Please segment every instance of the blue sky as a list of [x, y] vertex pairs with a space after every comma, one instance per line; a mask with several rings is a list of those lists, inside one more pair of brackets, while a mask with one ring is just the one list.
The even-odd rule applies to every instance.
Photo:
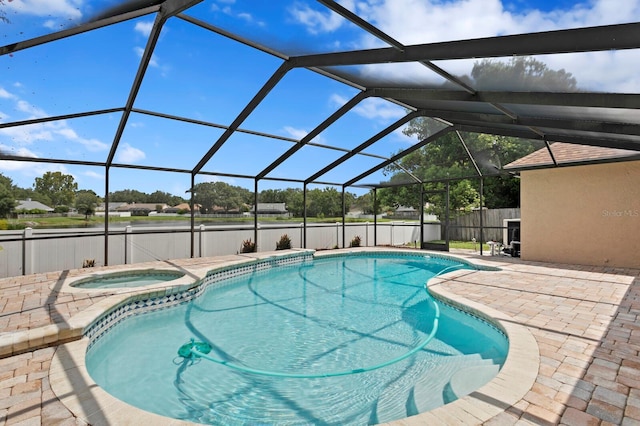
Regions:
[[[119, 107], [125, 104], [155, 15], [151, 15], [0, 57], [0, 123]], [[279, 66], [282, 60], [239, 44], [172, 17], [164, 27], [134, 107], [228, 126]], [[509, 0], [348, 0], [340, 3], [404, 44], [411, 44], [640, 21], [640, 0], [542, 1]], [[279, 0], [275, 3], [251, 0], [206, 0], [185, 13], [289, 54], [316, 53], [385, 46], [380, 42], [312, 0]], [[355, 95], [358, 90], [306, 70], [295, 70], [289, 73], [240, 127], [298, 140]], [[120, 112], [0, 130], [0, 151], [29, 157], [105, 161], [121, 116]], [[191, 169], [221, 134], [223, 130], [166, 120], [135, 113], [130, 116], [114, 160], [118, 163]], [[2, 45], [57, 31], [85, 21], [119, 2], [112, 0], [5, 0], [1, 7], [10, 23], [0, 23]], [[580, 86], [589, 90], [634, 93], [640, 89], [640, 59], [634, 50], [538, 57], [551, 68], [568, 70], [577, 78]], [[404, 115], [404, 109], [381, 99], [367, 99], [317, 137], [313, 142], [351, 149]], [[289, 142], [238, 133], [233, 136], [203, 170], [222, 173], [257, 174], [291, 146]], [[0, 161], [0, 172], [22, 187], [32, 187], [35, 178], [47, 171], [60, 171], [73, 175], [80, 189], [91, 189], [102, 196], [105, 188], [105, 168], [40, 163]], [[136, 189], [148, 193], [159, 190], [183, 196], [190, 185], [190, 175], [111, 168], [109, 190]], [[268, 176], [304, 179], [343, 153], [307, 146]], [[384, 79], [401, 77], [426, 87], [440, 85], [443, 79], [413, 64], [353, 68], [352, 72]], [[377, 164], [376, 158], [357, 158], [322, 177], [321, 181], [341, 183]], [[386, 157], [416, 142], [396, 131], [367, 151]], [[469, 74], [474, 61], [441, 61], [436, 64], [455, 75]], [[200, 176], [197, 181], [218, 180], [253, 189], [253, 180], [224, 177]], [[291, 183], [263, 181], [258, 189], [297, 186]], [[362, 183], [384, 180], [379, 172]]]

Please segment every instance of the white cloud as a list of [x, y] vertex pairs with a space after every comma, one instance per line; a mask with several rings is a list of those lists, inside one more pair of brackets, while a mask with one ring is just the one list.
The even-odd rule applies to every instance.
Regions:
[[4, 89], [5, 88], [0, 87], [0, 98], [7, 99], [15, 99], [15, 95], [12, 94]]
[[[230, 185], [237, 185], [238, 183], [236, 179], [231, 177], [219, 176], [206, 176], [195, 183], [204, 183], [208, 182], [212, 183], [217, 182], [222, 182], [226, 183]], [[186, 195], [181, 195], [188, 199], [189, 194], [184, 194]], [[178, 192], [178, 195], [180, 195], [180, 192]]]
[[110, 145], [102, 142], [98, 139], [92, 138], [87, 139], [80, 136], [76, 133], [76, 131], [69, 127], [64, 127], [56, 131], [57, 134], [68, 140], [72, 142], [78, 143], [84, 146], [88, 151], [97, 152], [101, 151], [105, 151], [109, 149]]
[[250, 13], [242, 12], [237, 14], [237, 17], [250, 23], [255, 21], [253, 17]]
[[324, 10], [314, 9], [305, 4], [295, 3], [288, 11], [295, 20], [304, 25], [309, 33], [314, 34], [329, 32], [333, 32], [342, 26], [347, 21], [339, 15], [334, 12], [327, 9]]
[[409, 124], [405, 124], [405, 125], [393, 131], [393, 133], [392, 133], [396, 140], [412, 145], [416, 143], [417, 141], [416, 137], [414, 136], [407, 136], [407, 135], [403, 133], [403, 130], [407, 128]]
[[301, 139], [305, 137], [308, 133], [306, 130], [301, 129], [297, 129], [293, 127], [289, 126], [285, 126], [284, 128], [285, 132], [291, 136], [292, 138], [300, 140]]
[[82, 13], [80, 9], [84, 0], [12, 0], [3, 2], [8, 14], [22, 14], [43, 17], [48, 17], [53, 16], [61, 18], [76, 20], [82, 18]]
[[0, 136], [6, 136], [6, 138], [10, 140], [17, 146], [30, 145], [37, 142], [50, 142], [54, 140], [54, 136], [51, 130], [51, 123], [43, 123], [39, 124], [35, 124], [11, 127], [0, 129]]
[[146, 158], [146, 154], [141, 150], [137, 148], [133, 147], [127, 143], [120, 143], [116, 155], [116, 161], [122, 163], [134, 163], [138, 162], [143, 159]]
[[[155, 54], [152, 54], [150, 59], [149, 66], [155, 67], [159, 67], [159, 64], [157, 58]], [[142, 57], [144, 53], [144, 48], [138, 47], [134, 47], [134, 51], [139, 58], [143, 58]]]
[[[406, 115], [406, 111], [401, 107], [385, 100], [380, 98], [366, 98], [353, 108], [353, 111], [359, 115], [368, 119], [380, 119], [383, 121], [396, 120]], [[348, 102], [348, 99], [338, 94], [334, 93], [329, 96], [329, 103], [339, 108]]]
[[[635, 22], [640, 21], [640, 0], [615, 1], [607, 0], [595, 0], [576, 2], [568, 9], [558, 5], [546, 11], [520, 6], [526, 2], [513, 3], [502, 0], [380, 0], [357, 1], [348, 0], [340, 3], [405, 45], [419, 44], [556, 30], [561, 29]], [[545, 57], [544, 62], [552, 69], [564, 69], [574, 75], [580, 88], [602, 91], [640, 92], [640, 82], [636, 74], [638, 67], [637, 54], [619, 51], [584, 54], [556, 55]], [[390, 78], [398, 80], [417, 82], [422, 85], [442, 84], [442, 78], [415, 64], [392, 64], [361, 67], [362, 77]], [[330, 33], [342, 30], [345, 21], [327, 9], [313, 8], [297, 3], [290, 11], [292, 17], [312, 34]], [[455, 76], [469, 75], [474, 60], [460, 61], [442, 61], [435, 63]], [[355, 47], [362, 49], [375, 48], [387, 45], [367, 33], [358, 39]]]
[[[511, 34], [545, 31], [559, 29], [637, 21], [640, 16], [640, 0], [630, 0], [623, 2], [615, 2], [608, 0], [599, 0], [577, 3], [569, 9], [555, 9], [545, 12], [531, 8], [518, 11], [511, 10], [505, 7], [505, 1], [497, 0], [458, 0], [452, 1], [430, 0], [384, 0], [375, 2], [358, 2], [353, 10], [366, 20], [374, 24], [405, 45]], [[363, 44], [380, 46], [379, 42], [373, 42], [371, 37], [363, 38]]]
[[234, 0], [220, 0], [217, 2], [223, 5], [213, 3], [211, 6], [211, 10], [215, 12], [221, 12], [231, 17], [237, 18], [244, 21], [249, 24], [256, 25], [260, 27], [266, 26], [266, 22], [256, 19], [254, 15], [248, 12], [240, 11], [242, 12], [237, 12], [230, 5], [235, 5], [236, 1]]
[[330, 103], [338, 107], [342, 107], [344, 105], [348, 102], [348, 99], [340, 95], [333, 93], [335, 94], [331, 94], [329, 99]]
[[[285, 132], [291, 136], [292, 138], [300, 140], [307, 136], [309, 132], [303, 129], [296, 128], [291, 126], [285, 126], [284, 128]], [[326, 143], [325, 139], [321, 135], [317, 135], [311, 142], [322, 144]]]
[[380, 98], [368, 98], [359, 103], [353, 110], [355, 112], [363, 117], [370, 119], [396, 120], [406, 115], [406, 111], [397, 105]]
[[[79, 135], [75, 129], [71, 126], [67, 120], [60, 120], [41, 123], [11, 127], [0, 129], [0, 136], [7, 144], [10, 140], [12, 146], [8, 148], [16, 155], [35, 156], [28, 151], [24, 151], [26, 145], [31, 145], [40, 142], [71, 142], [81, 145], [88, 151], [106, 151], [110, 146], [95, 138], [85, 138]], [[16, 121], [29, 119], [40, 118], [50, 116], [43, 109], [20, 98], [16, 95], [0, 87], [0, 98], [9, 99], [14, 101], [14, 110], [24, 115], [23, 117], [15, 118]], [[4, 121], [10, 117], [7, 114], [0, 112], [0, 120]]]
[[50, 20], [46, 20], [43, 24], [44, 27], [49, 29], [53, 31], [62, 30], [65, 26], [54, 20], [48, 19]]
[[18, 111], [28, 114], [30, 116], [27, 118], [40, 118], [48, 116], [42, 109], [27, 102], [23, 100], [17, 100], [16, 107]]
[[[29, 162], [0, 160], [0, 172], [11, 173], [15, 183], [24, 187], [30, 186], [27, 182], [32, 182], [36, 177], [40, 177], [45, 173], [49, 171], [54, 172], [59, 171], [65, 174], [69, 174], [67, 169], [64, 165], [56, 164]], [[4, 145], [0, 143], [0, 153], [7, 153], [5, 154], [29, 158], [38, 158], [40, 157], [28, 149], [23, 147], [16, 149], [15, 147]], [[20, 184], [19, 181], [25, 182], [25, 184]], [[20, 178], [19, 180], [15, 178]]]
[[7, 155], [18, 156], [32, 158], [39, 158], [36, 154], [24, 147], [20, 147], [18, 148], [11, 146], [0, 144], [0, 153]]
[[83, 175], [93, 179], [102, 180], [106, 179], [105, 178], [105, 176], [103, 173], [99, 173], [89, 170], [86, 171], [82, 173]]
[[134, 30], [147, 37], [149, 36], [153, 27], [153, 21], [146, 21], [142, 22], [137, 22], [135, 25]]

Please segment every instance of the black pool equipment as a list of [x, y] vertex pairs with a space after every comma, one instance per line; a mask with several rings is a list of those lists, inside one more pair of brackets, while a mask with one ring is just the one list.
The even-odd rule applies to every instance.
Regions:
[[181, 346], [178, 351], [178, 355], [182, 358], [192, 360], [198, 356], [191, 350], [195, 349], [199, 353], [206, 354], [210, 353], [212, 349], [210, 344], [203, 342], [196, 342], [192, 337], [189, 342]]
[[509, 240], [509, 245], [503, 249], [504, 253], [512, 256], [513, 257], [520, 257], [520, 249], [521, 245], [520, 238], [520, 224], [519, 222], [516, 224], [509, 224], [508, 232]]

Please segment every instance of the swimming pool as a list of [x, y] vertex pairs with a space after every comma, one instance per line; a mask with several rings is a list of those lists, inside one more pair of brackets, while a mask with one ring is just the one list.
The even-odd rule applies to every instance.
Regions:
[[[425, 282], [443, 270], [470, 268], [469, 264], [421, 255], [368, 254], [321, 258], [270, 268], [250, 268], [244, 272], [224, 271], [188, 303], [135, 316], [122, 321], [93, 341], [87, 353], [87, 368], [95, 381], [113, 395], [133, 405], [165, 416], [211, 424], [371, 424], [407, 417], [453, 401], [485, 383], [495, 376], [505, 359], [508, 346], [506, 338], [496, 328], [461, 311], [434, 301], [425, 291]], [[211, 344], [209, 356], [216, 362], [201, 358], [187, 359], [178, 356], [177, 350], [191, 338]], [[422, 347], [436, 326], [435, 337]], [[332, 373], [351, 373], [333, 377]]]

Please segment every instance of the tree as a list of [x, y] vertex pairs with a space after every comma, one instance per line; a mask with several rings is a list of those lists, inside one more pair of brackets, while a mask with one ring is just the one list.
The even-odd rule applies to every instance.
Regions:
[[[491, 208], [519, 206], [519, 183], [515, 178], [504, 173], [502, 166], [534, 151], [537, 147], [532, 141], [502, 136], [470, 133], [463, 133], [461, 141], [456, 132], [450, 132], [401, 159], [398, 165], [391, 165], [384, 171], [391, 174], [390, 184], [411, 182], [409, 173], [425, 182], [426, 200], [430, 205], [429, 212], [440, 215], [444, 212], [445, 202], [441, 191], [445, 188], [444, 184], [435, 182], [448, 180], [450, 184], [450, 210], [453, 214], [477, 207], [479, 199], [479, 180], [465, 180], [479, 175], [476, 166], [484, 177], [484, 205]], [[485, 90], [528, 90], [577, 91], [576, 79], [564, 70], [551, 70], [543, 63], [534, 58], [518, 57], [505, 62], [487, 59], [476, 63], [470, 75], [462, 79], [470, 85]], [[383, 203], [396, 206], [401, 204], [418, 208], [420, 203], [420, 186], [382, 188], [380, 196]], [[435, 132], [440, 125], [430, 118], [423, 117], [410, 121], [404, 133], [422, 140]], [[473, 162], [468, 154], [467, 148], [473, 157]]]
[[360, 196], [355, 199], [353, 205], [362, 210], [363, 213], [368, 215], [377, 214], [381, 213], [381, 205], [380, 200], [378, 196], [376, 196], [376, 202], [374, 207], [373, 189], [370, 191]]
[[3, 185], [7, 190], [12, 191], [13, 191], [14, 187], [12, 179], [6, 176], [4, 176], [1, 172], [0, 175], [0, 185]]
[[6, 218], [10, 213], [16, 205], [15, 199], [8, 188], [0, 181], [0, 218]]
[[122, 190], [109, 193], [109, 201], [128, 203], [128, 204], [135, 203], [147, 203], [149, 196], [145, 193], [136, 190], [128, 189]]
[[276, 202], [285, 202], [287, 209], [293, 216], [298, 217], [302, 217], [304, 213], [304, 197], [303, 190], [298, 188], [288, 188], [282, 191], [284, 199]]
[[278, 189], [270, 189], [266, 190], [262, 190], [259, 195], [260, 202], [265, 203], [281, 203], [286, 202], [286, 195], [285, 191]]
[[261, 191], [259, 195], [259, 201], [262, 203], [285, 203], [285, 205], [290, 214], [295, 217], [303, 217], [303, 193], [301, 189], [295, 188], [287, 188], [285, 189], [270, 189]]
[[564, 70], [553, 70], [548, 68], [546, 64], [532, 57], [513, 57], [508, 62], [486, 59], [475, 63], [471, 73], [473, 86], [482, 90], [504, 90], [567, 92], [577, 91], [577, 81], [572, 75]]
[[[342, 202], [342, 193], [331, 187], [327, 187], [323, 189], [315, 189], [308, 191], [307, 196], [308, 205], [307, 210], [307, 215], [310, 217], [335, 217], [342, 216], [343, 211]], [[349, 210], [352, 203], [355, 198], [354, 194], [345, 193], [344, 201], [346, 210]]]
[[[479, 196], [477, 189], [463, 178], [477, 177], [477, 172], [457, 134], [452, 132], [447, 134], [402, 158], [397, 165], [392, 165], [386, 169], [386, 173], [392, 173], [389, 183], [391, 187], [380, 189], [379, 194], [380, 202], [384, 205], [396, 208], [401, 205], [413, 207], [417, 209], [421, 209], [421, 186], [415, 182], [414, 176], [426, 183], [424, 187], [425, 195], [424, 200], [428, 205], [427, 212], [442, 218], [446, 208], [445, 180], [451, 180], [449, 184], [449, 210], [454, 213], [462, 213], [478, 206]], [[418, 134], [418, 139], [424, 139], [429, 130], [425, 126], [421, 128], [415, 125], [404, 131], [411, 135]]]
[[168, 204], [166, 205], [174, 206], [186, 202], [184, 198], [165, 192], [158, 190], [146, 196], [146, 202], [149, 203]]
[[75, 193], [77, 190], [77, 183], [75, 183], [73, 176], [62, 173], [58, 171], [56, 172], [47, 172], [40, 178], [35, 179], [34, 189], [38, 192], [49, 197], [52, 202], [54, 207], [61, 205], [70, 205], [74, 202]]
[[85, 219], [88, 219], [89, 216], [94, 214], [100, 199], [94, 191], [90, 190], [80, 190], [76, 192], [75, 202], [75, 206], [79, 213], [85, 215]]
[[51, 199], [47, 196], [34, 191], [32, 188], [18, 188], [16, 187], [13, 192], [15, 199], [20, 200], [25, 200], [30, 199], [34, 201], [37, 201], [50, 207], [53, 204]]
[[251, 192], [244, 188], [237, 186], [233, 186], [223, 182], [207, 182], [196, 184], [193, 189], [194, 197], [194, 202], [201, 205], [205, 213], [213, 213], [218, 207], [227, 212], [234, 210], [241, 210], [244, 205], [251, 202], [253, 197]]

